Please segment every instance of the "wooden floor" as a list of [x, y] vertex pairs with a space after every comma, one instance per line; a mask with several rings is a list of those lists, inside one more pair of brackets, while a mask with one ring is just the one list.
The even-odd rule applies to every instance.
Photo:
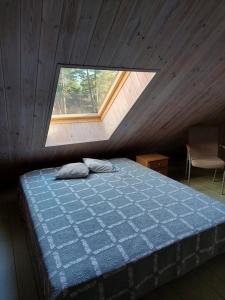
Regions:
[[[27, 246], [26, 233], [23, 222], [20, 217], [16, 203], [16, 193], [13, 189], [9, 191], [0, 192], [0, 269], [0, 300], [38, 300], [39, 299], [31, 261]], [[218, 300], [225, 299], [225, 255], [221, 255], [208, 262], [202, 266], [179, 279], [171, 282], [157, 289], [142, 299], [144, 300]], [[212, 176], [208, 174], [200, 174], [194, 173], [191, 182], [191, 186], [198, 190], [203, 192], [225, 203], [225, 196], [220, 196], [221, 178], [220, 173], [216, 182], [212, 182]], [[185, 180], [180, 180], [185, 183]]]

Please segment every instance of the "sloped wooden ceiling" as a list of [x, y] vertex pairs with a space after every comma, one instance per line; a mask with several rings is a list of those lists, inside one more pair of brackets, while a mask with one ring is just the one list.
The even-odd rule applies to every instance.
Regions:
[[[112, 154], [118, 154], [124, 151], [143, 152], [148, 149], [156, 149], [177, 139], [190, 125], [206, 121], [221, 120], [225, 113], [225, 1], [207, 0], [191, 1], [163, 0], [43, 0], [0, 0], [0, 165], [7, 167], [7, 173], [25, 170], [33, 167], [33, 163], [50, 162], [61, 159], [74, 160], [80, 156]], [[146, 69], [155, 69], [160, 70], [137, 103], [127, 115], [109, 141], [56, 147], [44, 148], [51, 110], [52, 90], [57, 63], [98, 66]]]

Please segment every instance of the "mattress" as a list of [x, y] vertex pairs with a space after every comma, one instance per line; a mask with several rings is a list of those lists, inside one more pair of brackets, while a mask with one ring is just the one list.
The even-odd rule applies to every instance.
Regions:
[[207, 196], [156, 172], [125, 158], [111, 160], [117, 169], [115, 173], [90, 174], [87, 179], [59, 180], [54, 179], [57, 168], [51, 168], [32, 171], [21, 176], [20, 181], [24, 196], [22, 200], [30, 223], [29, 227], [35, 241], [39, 264], [42, 273], [41, 277], [44, 282], [44, 299], [80, 299], [84, 300], [129, 299], [138, 299], [154, 288], [189, 271], [210, 258], [225, 251], [225, 205]]

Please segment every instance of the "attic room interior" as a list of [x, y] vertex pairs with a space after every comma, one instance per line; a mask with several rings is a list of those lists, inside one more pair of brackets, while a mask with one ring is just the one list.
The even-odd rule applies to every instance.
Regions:
[[87, 300], [225, 300], [225, 50], [225, 6], [222, 0], [40, 0], [0, 0], [0, 238], [0, 300], [60, 300], [64, 299]]

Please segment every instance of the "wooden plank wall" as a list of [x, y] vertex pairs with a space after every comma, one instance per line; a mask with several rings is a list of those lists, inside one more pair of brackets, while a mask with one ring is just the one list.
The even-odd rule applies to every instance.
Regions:
[[[225, 95], [225, 38], [225, 8], [223, 0], [187, 0], [183, 1], [175, 0], [69, 0], [65, 1], [59, 0], [1, 0], [0, 5], [0, 167], [6, 169], [8, 174], [17, 174], [33, 168], [50, 165], [54, 162], [75, 160], [83, 156], [121, 155], [125, 153], [138, 153], [169, 148], [178, 146], [183, 143], [182, 135], [189, 126], [210, 120], [217, 124], [224, 123]], [[52, 107], [52, 88], [54, 84], [55, 72], [58, 63], [124, 68], [159, 69], [159, 73], [149, 85], [138, 104], [134, 106], [114, 133], [110, 141], [44, 148]]]

